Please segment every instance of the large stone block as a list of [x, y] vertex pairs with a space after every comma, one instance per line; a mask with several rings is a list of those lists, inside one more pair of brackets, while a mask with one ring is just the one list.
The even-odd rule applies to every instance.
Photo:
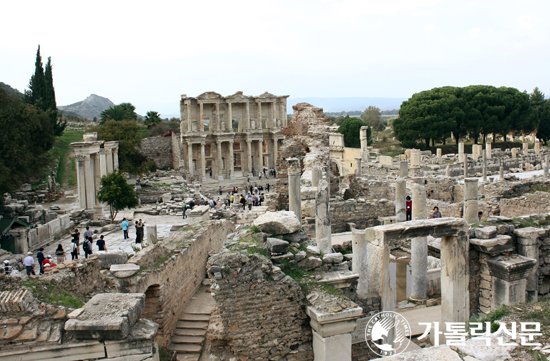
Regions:
[[254, 225], [263, 232], [271, 234], [288, 234], [296, 232], [301, 229], [301, 223], [298, 219], [294, 212], [288, 211], [281, 211], [277, 212], [267, 212], [259, 217], [254, 221]]
[[111, 293], [107, 294], [99, 294], [95, 296], [88, 302], [84, 305], [83, 310], [76, 318], [70, 319], [65, 323], [65, 330], [80, 339], [95, 339], [112, 340], [125, 339], [129, 334], [132, 327], [141, 316], [145, 308], [145, 294], [137, 293], [121, 294], [123, 293]]
[[[514, 251], [515, 247], [511, 236], [505, 235], [497, 235], [496, 238], [488, 239], [482, 239], [476, 238], [470, 239], [470, 243], [474, 248], [480, 252], [486, 253], [492, 255], [490, 256], [495, 256], [503, 252]], [[476, 233], [477, 236], [477, 230]]]
[[126, 264], [128, 260], [128, 255], [125, 251], [121, 250], [110, 250], [106, 251], [97, 251], [94, 255], [98, 257], [100, 262], [100, 269], [109, 269], [113, 265], [122, 264]]
[[280, 254], [285, 253], [288, 251], [289, 247], [289, 242], [275, 238], [268, 238], [266, 243], [266, 247], [268, 252], [270, 255], [275, 254]]

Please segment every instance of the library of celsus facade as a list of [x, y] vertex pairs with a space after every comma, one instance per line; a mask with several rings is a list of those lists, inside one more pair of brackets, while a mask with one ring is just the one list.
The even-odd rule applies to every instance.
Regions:
[[277, 151], [284, 136], [280, 134], [280, 130], [287, 125], [287, 96], [276, 96], [266, 92], [258, 96], [245, 96], [241, 91], [226, 97], [214, 92], [206, 92], [196, 97], [188, 97], [182, 94], [180, 103], [181, 121], [181, 159], [180, 164], [187, 171], [189, 176], [199, 180], [205, 177], [211, 177], [215, 179], [229, 179], [235, 176], [236, 172], [244, 176], [262, 169], [275, 167]]

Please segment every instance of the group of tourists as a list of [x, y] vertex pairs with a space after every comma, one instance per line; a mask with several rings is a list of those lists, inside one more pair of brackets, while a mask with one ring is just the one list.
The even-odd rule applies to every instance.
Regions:
[[[143, 240], [144, 236], [144, 230], [145, 222], [141, 219], [135, 221], [134, 225], [135, 225], [136, 234], [135, 243], [137, 244], [141, 244]], [[125, 240], [129, 239], [129, 230], [130, 224], [129, 224], [125, 217], [121, 223], [121, 228], [123, 232], [124, 241]]]
[[[406, 208], [406, 221], [408, 221], [412, 220], [412, 201], [410, 196], [407, 196], [406, 199], [405, 206], [406, 204], [405, 210]], [[430, 215], [429, 219], [438, 218], [442, 218], [442, 215], [437, 206], [433, 207], [433, 211], [432, 215]]]
[[[268, 180], [269, 176], [274, 177], [276, 177], [276, 171], [274, 168], [268, 169], [264, 168], [258, 172], [258, 177], [261, 181], [262, 177], [264, 177]], [[252, 173], [252, 177], [256, 176], [255, 170], [256, 169], [252, 168], [251, 173]], [[250, 176], [251, 175], [247, 176], [247, 181], [250, 182]]]

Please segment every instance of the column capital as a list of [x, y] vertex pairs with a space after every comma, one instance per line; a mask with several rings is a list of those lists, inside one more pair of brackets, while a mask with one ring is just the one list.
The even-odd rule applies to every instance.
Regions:
[[86, 154], [88, 155], [75, 155], [76, 160], [79, 161], [89, 161], [91, 157], [90, 158], [90, 154]]

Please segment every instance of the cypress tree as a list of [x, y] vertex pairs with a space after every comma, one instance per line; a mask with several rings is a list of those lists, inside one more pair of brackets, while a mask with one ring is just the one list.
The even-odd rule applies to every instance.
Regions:
[[44, 102], [45, 110], [49, 111], [50, 122], [51, 120], [54, 136], [61, 136], [66, 126], [66, 122], [62, 122], [58, 115], [58, 113], [55, 96], [55, 90], [53, 84], [53, 77], [52, 70], [51, 57], [48, 57], [48, 61], [46, 65], [45, 72], [45, 97]]
[[30, 104], [37, 105], [41, 110], [46, 110], [44, 105], [45, 93], [45, 87], [46, 89], [44, 70], [41, 56], [40, 51], [40, 46], [39, 44], [36, 56], [35, 67], [35, 73], [31, 77], [29, 84], [29, 90], [25, 92], [25, 101]]

